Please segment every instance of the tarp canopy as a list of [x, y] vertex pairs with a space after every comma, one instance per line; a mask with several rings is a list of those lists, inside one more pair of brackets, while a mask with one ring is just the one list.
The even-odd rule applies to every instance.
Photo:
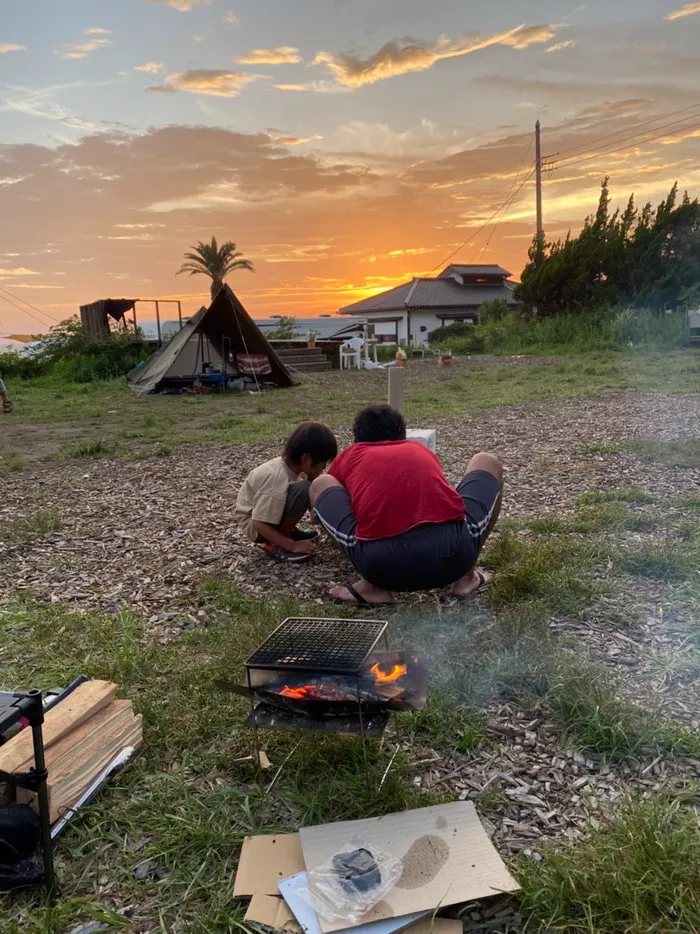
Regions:
[[186, 381], [200, 374], [207, 363], [232, 371], [231, 359], [235, 360], [237, 354], [263, 355], [268, 358], [271, 372], [262, 379], [282, 387], [292, 386], [294, 382], [289, 372], [228, 285], [224, 285], [209, 308], [202, 308], [166, 343], [141, 366], [131, 371], [127, 378], [132, 388], [140, 394], [156, 392], [170, 383], [175, 385], [178, 380]]

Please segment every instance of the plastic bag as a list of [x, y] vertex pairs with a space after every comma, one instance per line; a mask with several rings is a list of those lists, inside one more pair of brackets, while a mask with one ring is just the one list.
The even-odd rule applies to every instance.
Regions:
[[359, 923], [364, 915], [391, 891], [402, 875], [403, 865], [400, 860], [370, 844], [345, 845], [326, 862], [308, 873], [310, 900], [318, 915], [328, 922], [347, 922], [349, 927]]

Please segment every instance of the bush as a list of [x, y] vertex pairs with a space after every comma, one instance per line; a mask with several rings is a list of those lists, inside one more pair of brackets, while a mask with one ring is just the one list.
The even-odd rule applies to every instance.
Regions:
[[[466, 333], [451, 332], [441, 342], [456, 354], [505, 353], [511, 354], [562, 351], [576, 353], [600, 350], [613, 350], [628, 346], [663, 349], [683, 346], [686, 339], [684, 315], [629, 308], [603, 310], [590, 315], [562, 314], [545, 318], [524, 319], [516, 310], [501, 319], [470, 326]], [[430, 335], [431, 342], [437, 331]]]
[[6, 379], [30, 379], [39, 376], [47, 369], [48, 365], [47, 361], [35, 355], [29, 356], [21, 356], [15, 353], [7, 353], [0, 354], [0, 373]]
[[431, 345], [441, 345], [452, 339], [469, 337], [475, 327], [474, 323], [464, 321], [460, 322], [455, 322], [449, 325], [438, 327], [428, 334], [428, 340]]
[[148, 344], [141, 338], [129, 333], [116, 333], [107, 338], [95, 338], [85, 334], [77, 318], [65, 321], [53, 328], [42, 346], [29, 355], [4, 354], [0, 356], [0, 371], [7, 378], [30, 379], [49, 372], [67, 381], [82, 383], [113, 379], [124, 375], [139, 362], [145, 360], [149, 353]]

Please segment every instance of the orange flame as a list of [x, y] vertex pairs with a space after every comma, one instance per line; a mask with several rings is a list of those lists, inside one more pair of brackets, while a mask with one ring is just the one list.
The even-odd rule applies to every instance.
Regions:
[[369, 671], [375, 678], [378, 683], [388, 683], [396, 681], [407, 673], [407, 665], [393, 664], [391, 671], [387, 672], [382, 670], [378, 662], [370, 667]]
[[280, 695], [300, 699], [307, 699], [313, 695], [315, 685], [306, 685], [296, 688], [291, 688], [287, 685], [280, 691]]

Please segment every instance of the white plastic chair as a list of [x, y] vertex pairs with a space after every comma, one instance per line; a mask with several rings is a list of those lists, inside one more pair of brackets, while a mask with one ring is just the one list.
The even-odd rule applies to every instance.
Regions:
[[365, 341], [361, 338], [352, 338], [341, 344], [339, 353], [341, 370], [345, 368], [350, 369], [353, 361], [356, 368], [360, 369], [362, 366], [361, 356]]

